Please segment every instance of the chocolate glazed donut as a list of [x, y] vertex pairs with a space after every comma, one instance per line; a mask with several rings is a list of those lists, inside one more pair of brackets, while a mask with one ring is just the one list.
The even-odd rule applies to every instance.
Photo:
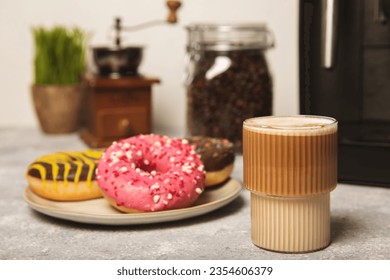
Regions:
[[33, 192], [45, 198], [56, 200], [82, 200], [96, 198], [102, 196], [100, 190], [97, 186], [95, 179], [95, 172], [97, 164], [103, 152], [96, 150], [88, 150], [86, 151], [58, 152], [37, 158], [34, 162], [29, 165], [26, 176], [29, 186]]
[[234, 147], [233, 143], [226, 139], [221, 138], [217, 138], [202, 136], [195, 136], [186, 139], [190, 142], [188, 143], [195, 145], [197, 154], [200, 154], [202, 162], [204, 163], [206, 173], [205, 186], [207, 187], [216, 185], [221, 183], [227, 180], [230, 176], [233, 170], [235, 157]]

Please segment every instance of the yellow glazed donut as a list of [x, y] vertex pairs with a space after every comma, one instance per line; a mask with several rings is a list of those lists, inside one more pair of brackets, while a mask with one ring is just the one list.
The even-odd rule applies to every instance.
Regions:
[[74, 201], [92, 199], [97, 198], [102, 196], [100, 189], [95, 180], [95, 172], [97, 164], [103, 152], [96, 150], [88, 150], [86, 151], [79, 151], [59, 152], [47, 155], [37, 158], [34, 162], [29, 165], [26, 176], [29, 187], [33, 192], [42, 197], [53, 200], [64, 201]]

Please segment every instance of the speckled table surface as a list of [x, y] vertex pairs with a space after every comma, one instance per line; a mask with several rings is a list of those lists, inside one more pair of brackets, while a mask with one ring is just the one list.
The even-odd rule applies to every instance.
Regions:
[[[331, 229], [332, 243], [326, 248], [317, 252], [301, 254], [286, 254], [267, 251], [253, 245], [250, 236], [250, 216], [249, 191], [243, 190], [238, 198], [226, 206], [205, 215], [178, 221], [146, 225], [116, 226], [89, 225], [48, 217], [31, 209], [24, 200], [22, 195], [26, 185], [24, 174], [29, 163], [41, 155], [61, 150], [87, 149], [77, 134], [54, 136], [45, 135], [33, 128], [1, 128], [0, 133], [0, 189], [2, 193], [0, 197], [0, 259], [169, 259], [386, 259], [390, 259], [390, 188], [384, 188], [339, 184], [331, 196]], [[235, 167], [232, 177], [242, 183], [242, 157], [237, 155]]]

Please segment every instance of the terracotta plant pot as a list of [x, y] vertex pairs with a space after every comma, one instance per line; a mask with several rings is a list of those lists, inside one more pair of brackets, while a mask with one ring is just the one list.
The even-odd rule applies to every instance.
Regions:
[[77, 131], [80, 125], [80, 118], [84, 97], [84, 91], [82, 85], [68, 86], [40, 85], [32, 85], [32, 98], [35, 109], [41, 128], [45, 133], [54, 134], [69, 133]]

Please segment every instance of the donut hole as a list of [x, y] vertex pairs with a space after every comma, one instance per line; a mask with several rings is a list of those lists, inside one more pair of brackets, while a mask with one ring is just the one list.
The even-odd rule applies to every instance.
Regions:
[[159, 164], [158, 160], [145, 158], [143, 159], [139, 159], [135, 161], [135, 167], [138, 168], [143, 171], [148, 173], [152, 173], [154, 171], [157, 173], [165, 173], [170, 169], [168, 168], [167, 168], [166, 164]]
[[141, 170], [145, 172], [150, 173], [153, 171], [156, 171], [156, 164], [146, 159], [139, 159], [134, 162], [135, 163], [135, 167], [140, 169]]

